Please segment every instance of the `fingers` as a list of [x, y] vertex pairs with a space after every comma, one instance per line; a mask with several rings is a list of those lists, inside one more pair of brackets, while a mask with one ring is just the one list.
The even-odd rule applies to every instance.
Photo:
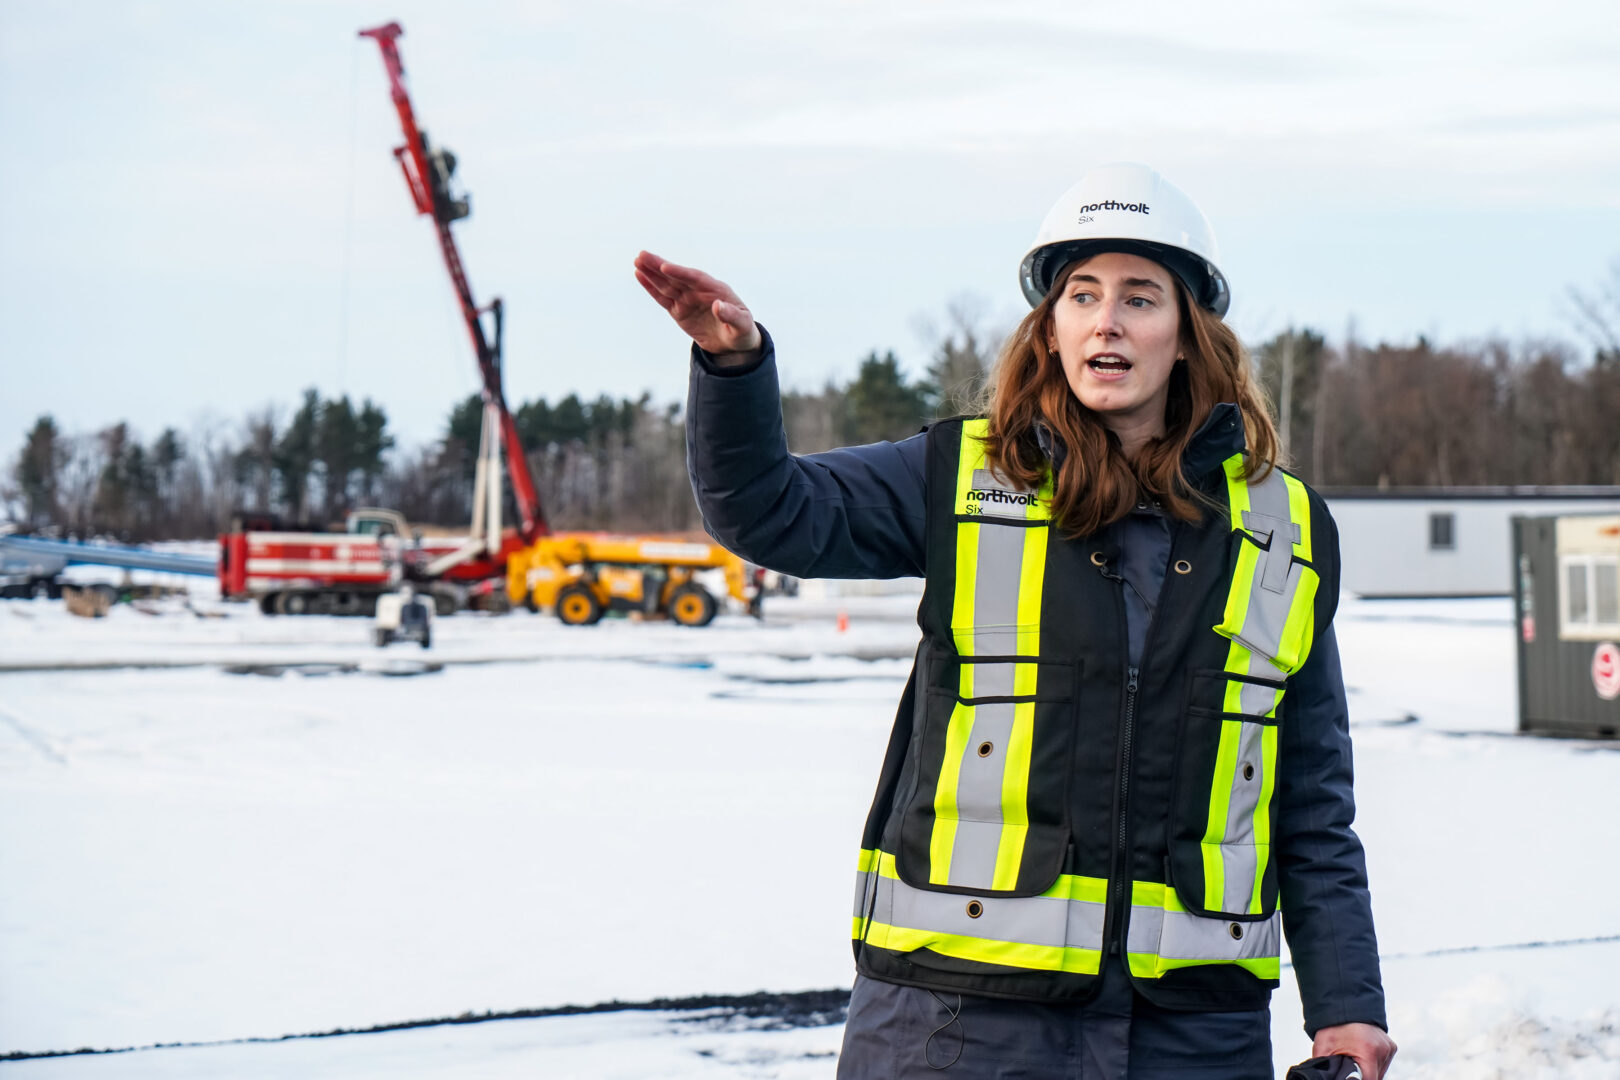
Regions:
[[655, 301], [667, 311], [671, 311], [676, 302], [675, 296], [667, 293], [663, 287], [638, 267], [635, 272], [636, 280]]

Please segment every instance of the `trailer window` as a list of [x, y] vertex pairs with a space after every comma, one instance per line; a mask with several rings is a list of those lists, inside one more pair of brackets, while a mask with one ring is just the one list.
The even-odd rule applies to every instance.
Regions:
[[1594, 561], [1592, 578], [1594, 595], [1593, 600], [1594, 621], [1600, 625], [1611, 625], [1620, 624], [1620, 561]]
[[1434, 551], [1450, 551], [1455, 549], [1455, 525], [1454, 514], [1450, 512], [1436, 512], [1429, 515], [1429, 550]]
[[1561, 629], [1565, 635], [1589, 636], [1594, 633], [1602, 635], [1620, 633], [1620, 557], [1578, 554], [1561, 557], [1562, 574], [1560, 603]]

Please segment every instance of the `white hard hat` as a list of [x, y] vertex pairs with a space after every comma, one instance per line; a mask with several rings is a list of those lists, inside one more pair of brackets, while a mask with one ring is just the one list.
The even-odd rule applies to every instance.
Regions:
[[1134, 163], [1114, 163], [1093, 168], [1057, 200], [1044, 219], [1033, 245], [1021, 262], [1020, 287], [1032, 307], [1039, 305], [1051, 286], [1053, 274], [1076, 259], [1107, 250], [1143, 255], [1162, 264], [1184, 282], [1196, 303], [1223, 316], [1231, 303], [1227, 282], [1216, 265], [1219, 257], [1212, 229], [1193, 201], [1153, 169]]

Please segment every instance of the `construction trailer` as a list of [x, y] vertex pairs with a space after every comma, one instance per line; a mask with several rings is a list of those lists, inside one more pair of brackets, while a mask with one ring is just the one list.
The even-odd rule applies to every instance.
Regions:
[[1514, 517], [1512, 534], [1518, 669], [1519, 725], [1520, 731], [1573, 736], [1613, 738], [1620, 734], [1620, 514]]
[[1513, 589], [1510, 549], [1513, 517], [1595, 513], [1620, 513], [1620, 486], [1560, 486], [1321, 488], [1339, 531], [1343, 592], [1364, 598], [1509, 596]]

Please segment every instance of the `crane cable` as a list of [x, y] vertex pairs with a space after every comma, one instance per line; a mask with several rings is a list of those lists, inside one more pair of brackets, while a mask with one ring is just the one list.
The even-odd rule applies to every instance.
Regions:
[[351, 46], [349, 149], [345, 184], [346, 203], [340, 265], [339, 320], [337, 350], [337, 386], [340, 394], [346, 394], [346, 373], [349, 338], [350, 287], [354, 226], [356, 214], [356, 168], [358, 137], [358, 74], [363, 43], [357, 38]]

